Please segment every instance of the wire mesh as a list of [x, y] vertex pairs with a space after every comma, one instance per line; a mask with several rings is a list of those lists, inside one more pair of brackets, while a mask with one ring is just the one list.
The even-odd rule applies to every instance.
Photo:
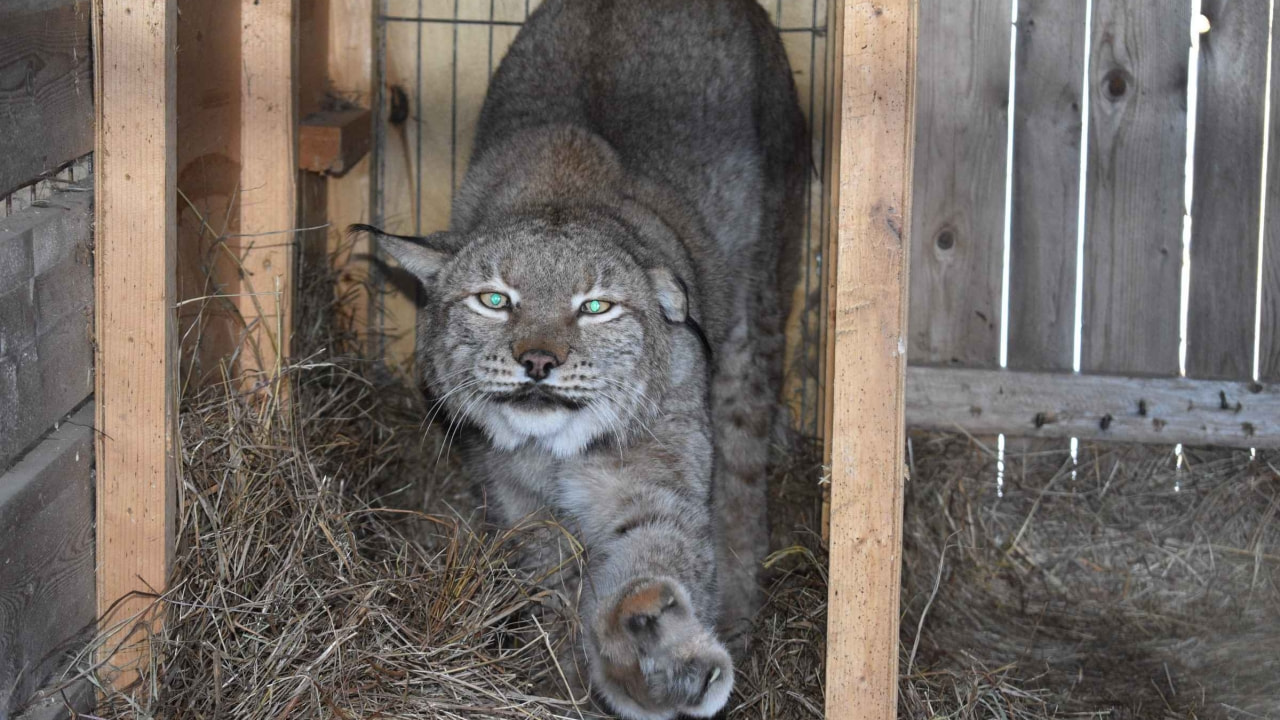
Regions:
[[[377, 102], [373, 155], [375, 165], [374, 220], [391, 232], [424, 234], [447, 228], [452, 194], [463, 178], [487, 84], [517, 32], [542, 0], [380, 0], [376, 29]], [[787, 323], [787, 347], [784, 394], [796, 431], [815, 438], [822, 432], [822, 312], [826, 288], [824, 255], [830, 211], [824, 200], [828, 108], [828, 0], [761, 0], [783, 39], [811, 137], [811, 168], [807, 190], [801, 280], [792, 291], [792, 311]], [[390, 363], [406, 367], [412, 363], [414, 299], [385, 293], [376, 320], [385, 339], [384, 353]]]

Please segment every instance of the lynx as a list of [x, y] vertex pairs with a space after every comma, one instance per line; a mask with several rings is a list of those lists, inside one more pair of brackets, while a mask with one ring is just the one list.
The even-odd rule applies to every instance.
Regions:
[[[424, 385], [455, 421], [473, 430], [467, 457], [498, 520], [511, 524], [548, 511], [573, 532], [587, 552], [581, 592], [582, 653], [591, 687], [617, 714], [641, 720], [712, 716], [724, 707], [734, 683], [730, 648], [741, 649], [757, 603], [756, 571], [767, 549], [766, 468], [780, 385], [786, 288], [793, 287], [803, 205], [806, 131], [783, 47], [765, 12], [753, 0], [547, 0], [526, 22], [492, 80], [478, 125], [471, 163], [455, 199], [450, 230], [417, 239], [379, 233], [381, 246], [420, 281], [423, 289], [417, 348]], [[531, 562], [549, 567], [562, 559], [550, 545]]]

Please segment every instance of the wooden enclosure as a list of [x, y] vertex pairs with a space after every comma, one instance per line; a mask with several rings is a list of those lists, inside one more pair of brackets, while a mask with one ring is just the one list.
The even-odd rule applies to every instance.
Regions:
[[[825, 438], [832, 484], [829, 716], [891, 718], [896, 668], [903, 425], [993, 435], [1262, 447], [1280, 446], [1280, 145], [1270, 107], [1276, 95], [1273, 9], [1267, 0], [1144, 2], [1133, 0], [761, 0], [783, 35], [811, 127], [813, 159], [802, 286], [789, 325], [788, 398], [802, 431]], [[234, 371], [269, 402], [284, 401], [275, 371], [288, 356], [295, 265], [340, 249], [348, 257], [378, 249], [347, 245], [338, 229], [359, 220], [420, 234], [446, 226], [451, 195], [466, 169], [472, 131], [489, 77], [535, 3], [524, 0], [205, 0], [101, 2], [92, 52], [83, 31], [88, 11], [84, 0], [26, 0], [18, 24], [0, 21], [0, 77], [38, 57], [22, 92], [0, 89], [0, 127], [0, 316], [0, 409], [22, 408], [0, 421], [0, 530], [44, 523], [52, 505], [19, 504], [14, 464], [72, 456], [89, 441], [73, 425], [45, 434], [88, 396], [85, 267], [74, 251], [88, 242], [86, 193], [30, 184], [48, 173], [80, 186], [89, 165], [66, 165], [90, 150], [85, 83], [99, 92], [96, 214], [97, 591], [105, 625], [144, 641], [135, 615], [164, 586], [176, 493], [175, 405], [180, 381]], [[379, 354], [394, 366], [411, 362], [413, 299], [389, 285], [355, 303]], [[36, 596], [84, 594], [88, 517], [55, 541], [78, 571], [76, 586], [37, 585]], [[27, 473], [69, 493], [65, 506], [85, 515], [87, 466], [79, 458], [55, 474]], [[28, 569], [46, 564], [45, 545], [0, 543]], [[336, 293], [360, 296], [363, 265], [339, 259], [346, 273]], [[53, 246], [39, 228], [52, 226], [68, 254], [41, 261]], [[0, 649], [20, 621], [0, 613]], [[88, 613], [69, 599], [62, 622]], [[33, 257], [11, 273], [15, 246]], [[23, 401], [36, 386], [44, 405]]]
[[[1208, 0], [1159, 3], [1130, 0], [760, 0], [782, 33], [811, 130], [813, 160], [802, 274], [788, 328], [788, 401], [801, 431], [824, 439], [831, 487], [828, 717], [893, 718], [896, 687], [904, 425], [994, 435], [1263, 447], [1280, 445], [1280, 160], [1270, 109], [1275, 83], [1271, 6], [1266, 0]], [[401, 369], [412, 361], [414, 298], [388, 283], [365, 294], [364, 241], [349, 246], [340, 228], [371, 221], [398, 232], [424, 233], [445, 227], [488, 79], [535, 0], [183, 0], [111, 0], [24, 0], [0, 10], [0, 80], [0, 132], [0, 548], [0, 718], [48, 674], [37, 658], [62, 639], [29, 628], [79, 628], [97, 613], [113, 654], [111, 680], [124, 683], [147, 657], [146, 637], [160, 617], [144, 612], [165, 588], [179, 494], [176, 402], [186, 384], [235, 374], [264, 403], [288, 402], [278, 371], [288, 357], [297, 266], [335, 254], [343, 273], [337, 289], [370, 332], [370, 350]], [[91, 504], [85, 417], [94, 374], [96, 503]], [[87, 539], [96, 505], [96, 545]]]

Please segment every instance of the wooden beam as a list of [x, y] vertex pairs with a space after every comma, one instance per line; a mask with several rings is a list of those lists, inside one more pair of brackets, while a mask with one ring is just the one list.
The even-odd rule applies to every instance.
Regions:
[[48, 0], [40, 3], [0, 3], [0, 199], [14, 190], [93, 150], [93, 107], [90, 53], [90, 0]]
[[1234, 447], [1280, 447], [1280, 384], [1165, 378], [1147, 378], [946, 368], [914, 367], [908, 368], [907, 424], [915, 428], [954, 431], [961, 428], [973, 434], [1004, 433], [1023, 436], [1167, 444], [1212, 445]]
[[916, 0], [883, 0], [877, 3], [843, 0], [843, 21], [832, 30], [841, 41], [842, 74], [837, 96], [842, 108], [838, 139], [840, 158], [836, 294], [834, 304], [833, 420], [831, 447], [830, 566], [826, 716], [840, 720], [890, 720], [896, 717], [904, 436], [904, 373], [906, 357], [907, 253], [911, 223], [911, 192]]
[[236, 247], [242, 267], [242, 282], [237, 304], [248, 329], [247, 344], [241, 351], [239, 370], [249, 380], [255, 373], [258, 387], [273, 384], [280, 366], [290, 353], [297, 218], [297, 106], [295, 25], [297, 0], [241, 0], [241, 60], [242, 76], [240, 233]]
[[112, 629], [105, 646], [113, 671], [104, 672], [104, 680], [119, 687], [132, 683], [147, 655], [147, 630], [161, 619], [149, 597], [131, 594], [164, 592], [173, 546], [175, 519], [176, 396], [175, 269], [176, 246], [175, 63], [176, 0], [114, 0], [98, 4], [97, 52], [96, 257], [97, 539], [97, 595], [103, 630]]
[[307, 116], [301, 121], [299, 144], [299, 169], [338, 177], [344, 175], [369, 153], [371, 142], [371, 112], [363, 107], [344, 110], [321, 110]]

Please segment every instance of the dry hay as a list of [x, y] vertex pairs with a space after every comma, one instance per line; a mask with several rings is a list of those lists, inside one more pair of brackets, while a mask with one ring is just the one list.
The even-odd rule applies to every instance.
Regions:
[[[299, 326], [317, 329], [304, 360], [288, 369], [292, 401], [288, 414], [265, 412], [231, 386], [211, 386], [184, 399], [180, 537], [165, 627], [154, 640], [155, 660], [131, 695], [111, 694], [95, 715], [104, 718], [580, 718], [591, 711], [554, 698], [564, 685], [549, 648], [561, 600], [512, 568], [524, 530], [495, 534], [470, 521], [474, 502], [462, 473], [414, 392], [357, 353], [349, 334], [331, 333], [329, 318], [304, 315]], [[999, 489], [994, 454], [977, 438], [913, 436], [904, 529], [901, 713], [910, 718], [1280, 717], [1280, 476], [1275, 455], [1190, 450], [1180, 471], [1169, 449], [1085, 446], [1075, 467], [1061, 447], [1011, 454]], [[783, 452], [772, 480], [775, 546], [752, 654], [740, 667], [733, 718], [817, 718], [822, 716], [827, 560], [814, 533], [821, 473], [813, 448], [797, 444]]]

